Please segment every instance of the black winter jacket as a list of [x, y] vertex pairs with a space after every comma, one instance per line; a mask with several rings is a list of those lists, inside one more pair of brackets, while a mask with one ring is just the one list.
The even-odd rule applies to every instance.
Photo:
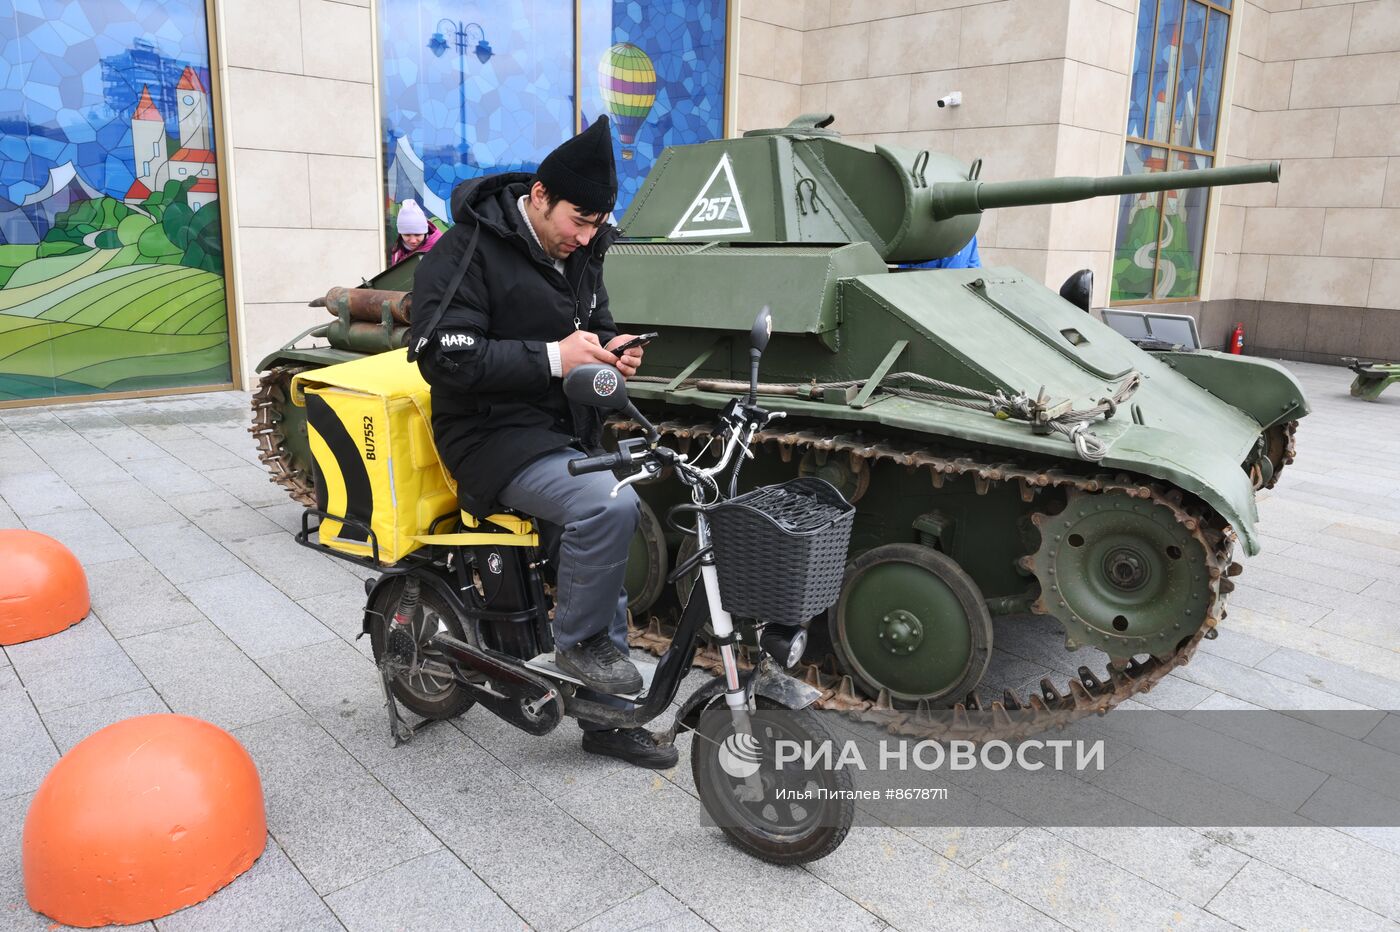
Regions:
[[458, 482], [463, 508], [482, 517], [496, 509], [499, 492], [521, 468], [544, 453], [573, 444], [592, 449], [599, 443], [601, 420], [593, 409], [571, 406], [563, 394], [561, 379], [551, 378], [546, 343], [565, 339], [577, 326], [594, 332], [604, 345], [617, 335], [602, 280], [603, 256], [618, 232], [605, 224], [585, 247], [568, 256], [562, 276], [537, 244], [516, 204], [532, 177], [526, 173], [505, 173], [465, 182], [454, 190], [450, 204], [455, 225], [421, 261], [414, 278], [414, 315], [430, 319], [461, 261], [475, 226], [481, 226], [475, 254], [436, 331], [417, 357], [420, 370], [431, 388], [433, 433], [441, 457]]

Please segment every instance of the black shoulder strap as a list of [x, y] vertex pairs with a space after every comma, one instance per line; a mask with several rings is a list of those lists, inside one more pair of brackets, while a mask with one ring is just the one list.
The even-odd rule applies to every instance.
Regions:
[[474, 228], [463, 256], [449, 283], [424, 329], [420, 331], [408, 348], [407, 357], [409, 361], [415, 360], [422, 350], [432, 338], [450, 302], [455, 295], [472, 260], [476, 249], [480, 228], [479, 221]]

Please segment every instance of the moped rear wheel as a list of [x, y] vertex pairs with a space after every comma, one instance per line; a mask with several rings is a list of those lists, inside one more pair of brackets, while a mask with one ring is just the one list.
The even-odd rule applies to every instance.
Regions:
[[[422, 718], [437, 720], [450, 719], [467, 711], [476, 701], [467, 687], [453, 677], [425, 672], [415, 662], [410, 669], [401, 671], [390, 678], [391, 688], [397, 701]], [[419, 605], [407, 628], [415, 646], [415, 660], [425, 659], [446, 662], [446, 657], [426, 644], [440, 630], [457, 639], [473, 645], [480, 644], [476, 631], [466, 631], [456, 614], [431, 586], [423, 585]], [[384, 655], [392, 620], [403, 586], [402, 580], [394, 580], [379, 589], [370, 609], [373, 613], [370, 631], [372, 652], [377, 664]]]
[[[840, 846], [851, 827], [854, 811], [851, 776], [844, 770], [819, 767], [803, 768], [798, 761], [779, 768], [775, 763], [776, 741], [795, 741], [802, 747], [818, 748], [834, 738], [812, 710], [791, 710], [760, 696], [751, 717], [753, 742], [735, 732], [734, 720], [722, 702], [703, 713], [692, 743], [691, 764], [699, 797], [711, 817], [733, 844], [751, 855], [776, 864], [803, 864], [823, 858]], [[762, 784], [762, 797], [753, 798], [751, 778]]]

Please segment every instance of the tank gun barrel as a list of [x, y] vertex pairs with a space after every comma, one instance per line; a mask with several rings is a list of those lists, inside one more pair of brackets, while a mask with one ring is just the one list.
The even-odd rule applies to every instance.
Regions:
[[1068, 177], [1002, 182], [962, 181], [933, 183], [933, 218], [939, 221], [961, 215], [974, 215], [989, 209], [1068, 202], [1102, 196], [1153, 192], [1179, 189], [1279, 181], [1281, 173], [1281, 162], [1272, 162], [1214, 168], [1100, 177]]

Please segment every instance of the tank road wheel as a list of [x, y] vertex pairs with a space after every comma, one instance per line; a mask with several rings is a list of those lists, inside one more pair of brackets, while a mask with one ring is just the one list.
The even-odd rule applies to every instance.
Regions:
[[1284, 466], [1294, 463], [1297, 420], [1274, 425], [1265, 432], [1265, 456], [1271, 468], [1268, 475], [1264, 480], [1264, 488], [1272, 488], [1277, 482]]
[[1206, 552], [1200, 542], [1167, 505], [1132, 497], [1118, 490], [1099, 493], [1072, 492], [1064, 511], [1054, 515], [1039, 513], [1031, 516], [1041, 535], [1040, 549], [1030, 558], [1030, 566], [1042, 587], [1035, 610], [1056, 616], [1066, 628], [1066, 647], [1094, 646], [1119, 659], [1144, 654], [1167, 658], [1204, 623], [1212, 592]]
[[858, 502], [868, 489], [871, 477], [869, 465], [864, 459], [831, 453], [813, 447], [806, 452], [799, 463], [798, 472], [799, 477], [813, 476], [825, 480], [838, 490], [852, 504]]
[[624, 586], [629, 595], [628, 606], [634, 617], [640, 617], [653, 605], [663, 592], [669, 571], [667, 543], [662, 525], [652, 508], [644, 501], [640, 501], [640, 522], [630, 544]]
[[960, 701], [978, 684], [988, 665], [992, 642], [992, 623], [982, 594], [974, 581], [949, 557], [931, 548], [915, 544], [891, 544], [872, 549], [849, 564], [836, 608], [830, 615], [831, 639], [843, 672], [847, 672], [870, 697], [886, 689], [894, 702], [906, 706], [924, 699], [934, 704]]
[[258, 443], [260, 459], [270, 471], [272, 481], [285, 488], [293, 500], [306, 507], [316, 507], [316, 500], [311, 455], [307, 433], [305, 409], [294, 405], [289, 397], [293, 377], [312, 366], [280, 366], [270, 369], [261, 375], [258, 386], [252, 396], [253, 423], [249, 429]]

